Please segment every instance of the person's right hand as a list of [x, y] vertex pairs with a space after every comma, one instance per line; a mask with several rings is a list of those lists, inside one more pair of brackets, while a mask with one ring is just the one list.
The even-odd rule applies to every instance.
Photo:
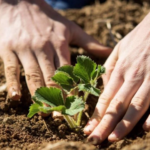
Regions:
[[20, 89], [19, 72], [19, 60], [21, 63], [25, 71], [25, 75], [28, 87], [32, 96], [38, 87], [45, 86], [53, 86], [53, 81], [52, 83], [51, 78], [54, 74], [56, 68], [66, 64], [70, 64], [70, 55], [68, 47], [69, 44], [75, 44], [82, 47], [90, 52], [92, 52], [100, 56], [107, 56], [111, 53], [111, 49], [102, 46], [95, 40], [82, 31], [78, 26], [64, 18], [55, 11], [47, 4], [42, 0], [34, 0], [22, 1], [15, 5], [16, 0], [9, 0], [1, 2], [0, 7], [0, 55], [4, 62], [7, 85], [8, 94], [11, 99], [16, 100], [20, 99], [21, 95]]

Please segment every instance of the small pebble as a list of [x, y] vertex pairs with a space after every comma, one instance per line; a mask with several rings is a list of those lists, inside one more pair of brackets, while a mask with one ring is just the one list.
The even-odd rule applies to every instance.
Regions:
[[64, 132], [67, 128], [68, 127], [64, 124], [61, 124], [58, 128], [58, 130], [63, 130]]
[[57, 119], [54, 119], [54, 123], [57, 127], [58, 126], [62, 123], [62, 120], [59, 118], [55, 118]]
[[0, 125], [3, 121], [3, 117], [0, 117]]
[[3, 123], [8, 124], [13, 124], [14, 121], [12, 121], [14, 120], [8, 117], [7, 117], [3, 119]]
[[53, 137], [53, 140], [55, 140], [57, 136], [55, 135], [53, 135], [52, 139]]

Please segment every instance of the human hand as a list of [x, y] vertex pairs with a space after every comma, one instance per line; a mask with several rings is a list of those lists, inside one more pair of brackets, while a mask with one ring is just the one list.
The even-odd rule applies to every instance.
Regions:
[[[89, 135], [89, 140], [94, 140], [94, 142], [99, 143], [106, 139], [108, 137], [109, 141], [113, 142], [121, 139], [129, 133], [147, 110], [148, 110], [150, 103], [150, 82], [149, 84], [150, 78], [150, 12], [145, 19], [131, 32], [121, 41], [117, 45], [107, 60], [104, 66], [106, 67], [106, 73], [103, 77], [104, 87], [105, 85], [104, 91], [101, 95], [97, 104], [93, 115], [86, 126], [84, 132]], [[150, 130], [150, 114], [143, 126], [145, 130]]]
[[107, 56], [111, 53], [111, 49], [104, 47], [91, 37], [82, 31], [78, 26], [64, 18], [55, 11], [48, 5], [42, 0], [30, 0], [22, 1], [17, 4], [18, 0], [6, 0], [0, 3], [0, 56], [3, 60], [5, 68], [5, 73], [7, 82], [7, 86], [8, 94], [11, 99], [16, 100], [20, 99], [21, 95], [20, 89], [19, 72], [19, 60], [21, 63], [25, 71], [25, 74], [27, 85], [32, 96], [38, 87], [45, 86], [54, 86], [54, 84], [51, 80], [51, 78], [54, 74], [55, 69], [61, 66], [66, 64], [70, 64], [70, 55], [68, 45], [71, 44], [75, 44], [82, 47], [88, 51], [96, 54], [102, 56]]

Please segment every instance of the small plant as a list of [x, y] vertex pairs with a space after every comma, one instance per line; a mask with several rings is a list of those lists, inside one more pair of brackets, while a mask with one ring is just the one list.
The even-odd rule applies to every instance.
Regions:
[[[46, 87], [42, 87], [36, 90], [35, 94], [32, 98], [34, 102], [35, 103], [30, 106], [28, 117], [30, 118], [34, 115], [39, 112], [48, 113], [55, 111], [61, 112], [64, 118], [68, 124], [71, 129], [76, 129], [80, 126], [82, 118], [82, 116], [86, 101], [90, 93], [91, 94], [97, 96], [99, 96], [100, 92], [100, 90], [96, 88], [97, 84], [97, 81], [105, 71], [105, 68], [100, 65], [98, 65], [88, 57], [84, 56], [78, 56], [77, 58], [77, 62], [74, 66], [66, 65], [59, 68], [57, 70], [52, 78], [52, 80], [56, 82], [62, 89], [51, 87], [50, 88]], [[84, 95], [79, 97], [79, 92], [81, 91], [85, 94]], [[72, 117], [76, 114], [77, 114], [77, 118], [76, 120]], [[73, 96], [68, 96], [68, 95], [72, 95]], [[48, 106], [44, 105], [47, 104]]]

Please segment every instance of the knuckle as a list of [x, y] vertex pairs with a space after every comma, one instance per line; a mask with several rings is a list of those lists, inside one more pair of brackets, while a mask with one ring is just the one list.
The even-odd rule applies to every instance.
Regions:
[[98, 122], [100, 122], [102, 119], [102, 117], [100, 113], [96, 113], [98, 114], [94, 114], [94, 119]]
[[31, 43], [31, 39], [30, 36], [26, 35], [24, 36], [19, 40], [21, 41], [18, 41], [17, 45], [16, 43], [16, 49], [20, 50], [21, 49], [28, 49], [26, 48], [30, 47]]
[[53, 87], [60, 88], [61, 90], [61, 88], [58, 84], [51, 80], [52, 81], [50, 81], [46, 83], [46, 87]]
[[110, 75], [114, 69], [115, 66], [105, 66], [106, 70], [106, 74], [105, 72], [104, 76], [105, 74]]
[[28, 44], [29, 44], [31, 39], [29, 36], [27, 36], [22, 39], [22, 43], [20, 44], [25, 44], [23, 43]]
[[121, 70], [119, 69], [124, 69], [124, 68], [126, 65], [126, 60], [123, 58], [122, 58], [118, 60], [116, 65], [116, 69]]
[[61, 45], [66, 42], [66, 38], [63, 36], [59, 36], [59, 42]]
[[97, 122], [101, 122], [99, 121], [103, 118], [102, 117], [101, 113], [100, 113], [98, 108], [96, 108], [93, 114], [91, 119], [89, 120], [93, 120], [94, 118]]
[[129, 121], [124, 119], [117, 124], [119, 125], [117, 125], [115, 130], [117, 131], [118, 135], [121, 135], [122, 132], [126, 130], [124, 129], [130, 128], [132, 125], [131, 121]]
[[102, 133], [101, 133], [103, 138], [103, 135], [104, 137], [106, 133], [102, 131], [107, 131], [110, 127], [110, 123], [109, 122], [106, 118], [105, 115], [103, 119], [101, 122], [102, 124], [101, 129]]
[[32, 49], [34, 50], [38, 49], [39, 50], [43, 50], [43, 49], [49, 41], [49, 38], [45, 36], [41, 38], [40, 36], [35, 36], [37, 37], [34, 37], [32, 44]]
[[142, 77], [144, 72], [143, 69], [141, 69], [140, 65], [136, 65], [132, 68], [134, 68], [131, 74], [131, 78], [130, 76], [131, 79], [136, 79], [141, 78], [141, 75]]
[[39, 12], [40, 10], [39, 6], [38, 6], [35, 4], [32, 5], [32, 6], [35, 11]]
[[101, 96], [98, 104], [102, 104], [107, 106], [109, 103], [109, 97], [107, 95], [103, 94]]
[[109, 107], [111, 108], [109, 109], [114, 109], [118, 111], [116, 112], [121, 112], [123, 108], [123, 102], [118, 99], [119, 98], [114, 98], [110, 103]]
[[3, 39], [1, 42], [1, 46], [2, 44], [4, 48], [5, 47], [11, 49], [13, 41], [12, 39], [8, 38], [7, 39]]
[[144, 53], [146, 52], [142, 53], [141, 54], [139, 58], [141, 60], [140, 63], [143, 62], [144, 62], [148, 59], [149, 59], [150, 56], [149, 53]]
[[7, 82], [12, 82], [13, 85], [13, 82], [15, 82], [17, 78], [17, 67], [12, 65], [8, 65], [10, 66], [6, 66], [5, 69], [6, 78]]
[[139, 111], [140, 110], [142, 110], [145, 106], [145, 102], [143, 98], [138, 97], [134, 97], [133, 100], [130, 105], [135, 108], [135, 109]]
[[[45, 82], [47, 87], [49, 87], [53, 86], [54, 83], [52, 82], [51, 77], [53, 76], [49, 75], [47, 76], [46, 77]], [[56, 84], [56, 83], [55, 82], [55, 84]]]
[[119, 62], [121, 63], [117, 63], [116, 67], [114, 69], [113, 74], [112, 72], [113, 76], [115, 76], [117, 78], [121, 78], [125, 72], [125, 67], [123, 63], [124, 62]]
[[14, 81], [10, 80], [9, 81], [11, 82], [7, 82], [7, 87], [8, 89], [13, 87], [16, 86], [17, 87], [18, 86], [18, 82], [13, 80]]
[[131, 126], [133, 124], [129, 121], [127, 120], [123, 120], [119, 123], [120, 129], [121, 132], [123, 127], [124, 129], [124, 127], [127, 128]]
[[34, 83], [38, 82], [41, 82], [41, 73], [39, 68], [38, 66], [38, 70], [36, 66], [36, 68], [30, 68], [28, 72], [27, 74], [26, 72], [26, 79], [31, 82], [36, 82]]
[[64, 49], [62, 48], [66, 45], [66, 41], [65, 37], [61, 36], [59, 36], [57, 42], [55, 40], [53, 43], [55, 48], [58, 49], [56, 48], [60, 49]]
[[17, 69], [17, 67], [12, 65], [9, 65], [5, 67], [5, 70], [6, 74], [12, 75], [16, 75]]
[[52, 75], [51, 77], [51, 75], [47, 75], [46, 78], [46, 82], [50, 82], [51, 80]]

